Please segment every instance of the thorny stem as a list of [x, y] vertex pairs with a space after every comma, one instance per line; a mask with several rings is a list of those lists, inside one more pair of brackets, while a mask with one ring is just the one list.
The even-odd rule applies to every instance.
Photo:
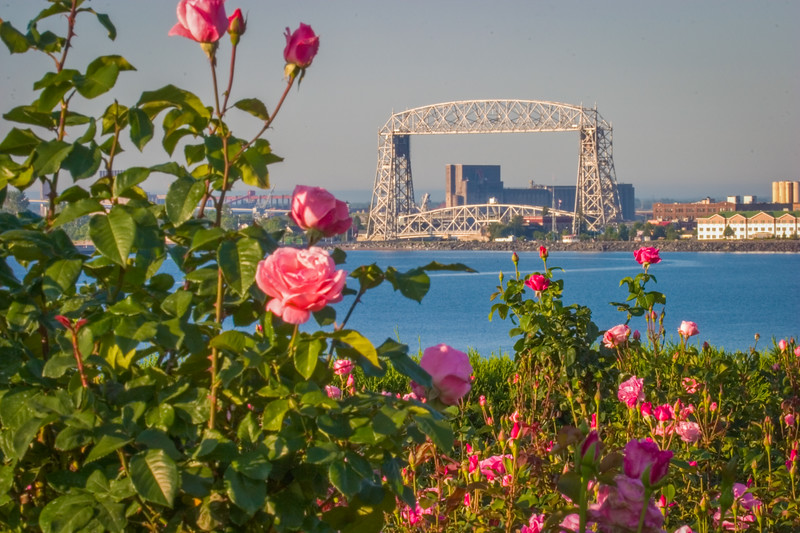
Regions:
[[77, 366], [81, 380], [82, 388], [88, 388], [88, 385], [84, 370], [82, 359], [82, 355], [79, 348], [77, 336], [78, 332], [77, 328], [72, 330], [72, 339], [73, 353], [76, 360]]
[[[219, 384], [217, 379], [219, 353], [217, 348], [213, 347], [211, 353], [211, 365], [210, 370], [211, 376], [209, 396], [210, 413], [208, 425], [209, 429], [214, 429], [217, 406], [217, 389]], [[223, 310], [224, 282], [223, 276], [221, 268], [218, 268], [217, 293], [217, 297], [215, 307], [215, 321], [218, 325], [222, 323]]]
[[273, 112], [265, 122], [262, 128], [250, 141], [246, 143], [232, 159], [234, 162], [258, 139], [262, 136], [271, 125], [275, 117], [278, 113], [288, 93], [294, 82], [295, 78], [294, 76], [290, 76], [289, 80], [280, 99]]

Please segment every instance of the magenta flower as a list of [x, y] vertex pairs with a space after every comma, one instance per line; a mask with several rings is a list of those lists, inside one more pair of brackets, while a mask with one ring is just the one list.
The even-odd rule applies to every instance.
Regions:
[[795, 417], [793, 413], [790, 413], [785, 416], [784, 420], [787, 426], [791, 427], [794, 426], [795, 422]]
[[654, 415], [657, 420], [662, 421], [666, 421], [671, 420], [675, 418], [675, 413], [673, 407], [669, 404], [664, 404], [654, 408]]
[[615, 478], [616, 486], [611, 488], [608, 495], [597, 510], [591, 512], [592, 518], [598, 523], [600, 531], [637, 531], [642, 510], [645, 509], [643, 528], [639, 531], [651, 533], [663, 532], [664, 516], [651, 498], [646, 500], [645, 488], [639, 479], [619, 475]]
[[643, 417], [644, 416], [652, 416], [652, 406], [651, 402], [644, 402], [641, 406], [640, 411]]
[[656, 484], [666, 476], [673, 453], [671, 450], [661, 451], [656, 443], [645, 439], [638, 441], [634, 439], [628, 442], [625, 447], [625, 455], [623, 464], [625, 475], [633, 479], [639, 479], [644, 477], [643, 475], [649, 471], [649, 478], [641, 480], [651, 486]]
[[342, 391], [338, 387], [331, 385], [325, 385], [325, 391], [329, 398], [334, 399], [340, 399], [342, 395]]
[[644, 379], [634, 376], [621, 383], [618, 389], [618, 398], [621, 402], [625, 403], [628, 408], [632, 408], [636, 406], [636, 404], [644, 401], [643, 380]]
[[294, 65], [300, 68], [305, 68], [310, 66], [319, 49], [319, 38], [314, 32], [312, 28], [308, 25], [301, 23], [298, 28], [292, 33], [287, 26], [285, 33], [286, 41], [286, 46], [284, 50], [284, 57], [287, 64]]
[[539, 247], [539, 253], [540, 257], [542, 260], [546, 260], [548, 258], [549, 254], [548, 249], [544, 246], [543, 245]]
[[539, 274], [533, 274], [526, 280], [524, 284], [528, 287], [535, 291], [539, 295], [549, 287], [550, 280], [544, 276]]
[[642, 247], [635, 251], [634, 252], [634, 257], [636, 261], [640, 264], [647, 266], [658, 263], [662, 260], [659, 255], [659, 249], [652, 247]]

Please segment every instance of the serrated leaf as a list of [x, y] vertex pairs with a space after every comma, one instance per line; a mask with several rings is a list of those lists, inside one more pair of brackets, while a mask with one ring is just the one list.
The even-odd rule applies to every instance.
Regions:
[[43, 533], [61, 533], [83, 531], [92, 519], [95, 512], [94, 506], [96, 502], [93, 496], [88, 493], [71, 493], [59, 497], [52, 500], [42, 509], [38, 523]]
[[73, 146], [71, 151], [62, 163], [62, 167], [70, 172], [74, 180], [78, 180], [88, 178], [94, 176], [102, 163], [102, 152], [99, 146], [92, 141], [86, 146], [76, 143]]
[[361, 478], [350, 465], [342, 461], [337, 461], [330, 464], [328, 472], [330, 482], [341, 492], [345, 495], [349, 497], [353, 496], [360, 488]]
[[258, 263], [262, 258], [261, 247], [255, 239], [243, 238], [235, 242], [227, 240], [220, 244], [217, 255], [219, 264], [226, 282], [233, 291], [240, 296], [245, 296], [254, 282]]
[[281, 429], [285, 415], [289, 408], [289, 401], [285, 399], [279, 399], [271, 402], [265, 407], [262, 417], [262, 428], [267, 431], [277, 431]]
[[209, 342], [209, 346], [217, 348], [227, 350], [234, 353], [241, 353], [249, 346], [253, 346], [253, 341], [246, 335], [240, 331], [230, 330], [222, 333], [213, 338]]
[[63, 141], [54, 140], [40, 143], [35, 149], [34, 154], [33, 167], [35, 172], [39, 175], [53, 174], [61, 168], [61, 163], [67, 158], [74, 146]]
[[90, 463], [105, 456], [130, 443], [132, 439], [122, 437], [115, 435], [102, 435], [97, 441], [85, 459], [85, 463]]
[[43, 141], [39, 138], [29, 129], [22, 130], [17, 128], [12, 128], [0, 145], [0, 153], [21, 156], [27, 156]]
[[113, 55], [98, 57], [89, 64], [85, 75], [76, 78], [75, 83], [77, 91], [85, 98], [91, 99], [103, 94], [113, 88], [117, 80], [118, 75], [120, 71], [135, 70], [133, 66], [121, 56]]
[[55, 220], [53, 226], [58, 227], [90, 213], [104, 212], [103, 206], [95, 198], [83, 198], [68, 204], [59, 214]]
[[56, 261], [45, 270], [45, 274], [42, 285], [43, 293], [48, 300], [55, 300], [60, 296], [69, 292], [70, 289], [74, 289], [75, 284], [80, 274], [83, 263], [80, 259], [65, 259]]
[[385, 274], [387, 280], [389, 280], [395, 290], [399, 290], [402, 295], [408, 298], [421, 303], [422, 300], [429, 290], [430, 284], [430, 279], [423, 269], [417, 268], [401, 273], [392, 267], [388, 267]]
[[167, 216], [174, 225], [178, 226], [190, 218], [197, 207], [205, 192], [205, 184], [201, 181], [195, 180], [191, 178], [180, 178], [173, 182], [168, 191], [165, 203]]
[[329, 334], [330, 337], [349, 345], [374, 366], [381, 369], [381, 364], [379, 360], [377, 351], [371, 342], [359, 332], [354, 330], [341, 330], [336, 332]]
[[19, 106], [3, 115], [3, 118], [10, 121], [38, 126], [50, 129], [56, 126], [56, 120], [51, 113], [42, 112], [33, 106]]
[[294, 354], [294, 365], [298, 372], [306, 379], [310, 379], [314, 372], [319, 361], [320, 354], [327, 344], [319, 338], [312, 338], [310, 339], [303, 339], [297, 342], [296, 348]]
[[93, 10], [89, 10], [96, 15], [98, 20], [106, 29], [108, 33], [108, 38], [113, 41], [116, 37], [117, 33], [116, 29], [108, 15], [102, 13], [98, 13]]
[[132, 216], [116, 205], [106, 216], [98, 215], [91, 218], [90, 223], [90, 236], [98, 251], [110, 260], [122, 266], [126, 265], [129, 256], [135, 239], [136, 225]]
[[235, 108], [245, 111], [265, 121], [269, 119], [268, 111], [265, 104], [259, 100], [254, 98], [248, 98], [237, 101], [234, 105]]
[[139, 496], [151, 502], [171, 508], [179, 488], [180, 479], [178, 473], [178, 469], [174, 461], [161, 449], [141, 452], [131, 458], [129, 468], [131, 479]]
[[449, 423], [445, 420], [435, 420], [431, 414], [427, 413], [425, 414], [416, 415], [413, 417], [421, 431], [428, 436], [435, 445], [442, 451], [446, 453], [452, 448], [454, 440], [454, 435]]
[[148, 115], [142, 110], [136, 107], [129, 110], [130, 135], [131, 140], [138, 149], [142, 151], [145, 145], [152, 139], [154, 132], [154, 126]]

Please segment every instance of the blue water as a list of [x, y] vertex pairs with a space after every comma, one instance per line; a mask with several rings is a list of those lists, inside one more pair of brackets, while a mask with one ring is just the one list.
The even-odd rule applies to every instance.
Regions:
[[[759, 348], [771, 345], [771, 340], [800, 335], [800, 321], [797, 308], [800, 300], [800, 254], [722, 253], [662, 253], [662, 261], [649, 269], [658, 282], [647, 286], [649, 290], [657, 290], [667, 295], [665, 326], [667, 337], [677, 341], [677, 329], [683, 319], [696, 322], [701, 333], [690, 341], [699, 345], [704, 342], [731, 351], [747, 351], [754, 343], [754, 334], [760, 334]], [[444, 342], [460, 349], [473, 348], [484, 355], [510, 352], [515, 340], [507, 336], [512, 323], [495, 316], [490, 323], [488, 316], [492, 303], [489, 298], [498, 285], [498, 275], [501, 270], [508, 276], [513, 276], [514, 269], [508, 252], [470, 251], [350, 251], [346, 267], [375, 263], [382, 267], [390, 265], [402, 271], [434, 261], [442, 263], [465, 263], [479, 273], [431, 272], [431, 290], [421, 304], [404, 298], [387, 283], [365, 295], [347, 326], [360, 330], [377, 345], [387, 337], [395, 338], [415, 349]], [[561, 266], [563, 271], [555, 273], [555, 278], [564, 280], [563, 302], [585, 305], [592, 309], [594, 322], [603, 330], [625, 321], [625, 315], [608, 303], [627, 299], [627, 288], [618, 286], [621, 278], [642, 272], [630, 252], [553, 252], [547, 262], [550, 267]], [[543, 269], [537, 252], [519, 254], [521, 275]], [[342, 318], [353, 297], [348, 297], [336, 306]], [[643, 317], [631, 321], [631, 329], [645, 330]]]

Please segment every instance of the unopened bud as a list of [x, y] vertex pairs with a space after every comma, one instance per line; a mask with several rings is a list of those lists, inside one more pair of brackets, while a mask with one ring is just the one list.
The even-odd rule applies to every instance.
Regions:
[[240, 37], [246, 32], [246, 21], [242, 15], [241, 10], [237, 8], [235, 12], [228, 18], [229, 22], [228, 33], [230, 34], [233, 45], [237, 45]]
[[517, 264], [518, 266], [519, 258], [518, 253], [514, 252], [512, 254], [512, 261], [516, 267]]

